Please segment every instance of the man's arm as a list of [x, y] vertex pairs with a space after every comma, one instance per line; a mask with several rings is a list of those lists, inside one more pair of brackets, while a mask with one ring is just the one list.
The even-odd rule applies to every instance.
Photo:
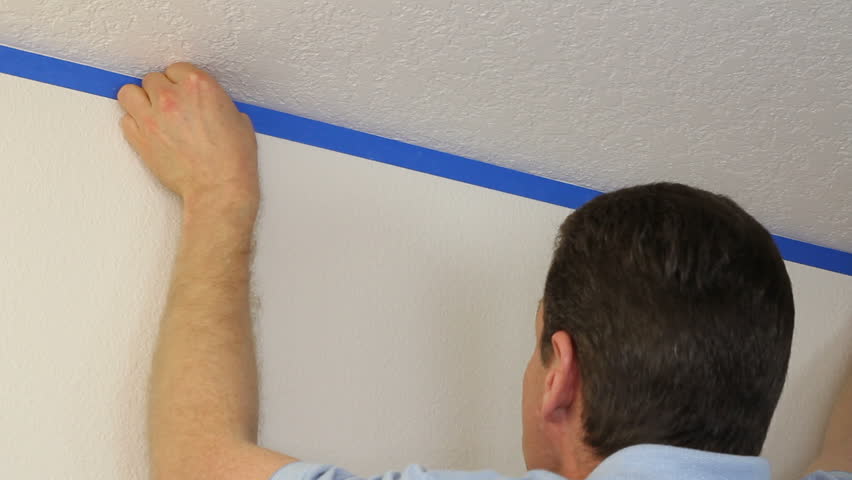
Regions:
[[146, 75], [142, 88], [129, 84], [119, 91], [119, 102], [127, 112], [121, 124], [126, 138], [158, 180], [183, 198], [181, 238], [153, 362], [148, 417], [151, 478], [161, 480], [202, 478], [206, 480], [266, 480], [279, 468], [297, 459], [257, 447], [258, 401], [256, 360], [249, 301], [249, 286], [254, 227], [259, 205], [256, 138], [249, 118], [238, 111], [229, 97], [211, 76], [187, 63], [171, 65], [165, 72]]
[[852, 371], [848, 377], [836, 401], [829, 419], [820, 453], [809, 467], [807, 474], [818, 470], [829, 471], [839, 471], [852, 472]]

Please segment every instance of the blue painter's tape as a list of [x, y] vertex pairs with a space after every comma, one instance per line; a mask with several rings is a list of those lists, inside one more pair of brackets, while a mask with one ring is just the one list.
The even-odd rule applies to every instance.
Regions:
[[[569, 208], [576, 209], [602, 192], [426, 148], [257, 106], [237, 102], [238, 108], [250, 116], [257, 132], [450, 179]], [[0, 45], [0, 72], [114, 99], [122, 85], [129, 83], [141, 84], [137, 78]], [[773, 236], [786, 260], [852, 276], [852, 253], [845, 252], [779, 236]]]
[[782, 255], [786, 260], [827, 270], [843, 274], [852, 276], [852, 253], [842, 251], [808, 243], [776, 235], [772, 235]]
[[142, 84], [137, 78], [67, 61], [28, 52], [0, 45], [0, 72], [88, 93], [115, 99], [119, 89], [125, 84], [129, 83]]
[[575, 209], [601, 192], [518, 171], [358, 131], [251, 105], [238, 103], [238, 108], [250, 116], [257, 132], [406, 168], [492, 189]]

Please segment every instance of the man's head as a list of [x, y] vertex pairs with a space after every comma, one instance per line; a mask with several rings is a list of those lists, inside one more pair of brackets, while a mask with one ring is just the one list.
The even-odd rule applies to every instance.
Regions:
[[569, 216], [560, 228], [536, 321], [536, 346], [525, 372], [523, 405], [524, 451], [528, 469], [541, 468], [583, 477], [600, 460], [625, 447], [646, 442], [742, 455], [758, 455], [785, 380], [793, 330], [794, 307], [790, 282], [784, 263], [770, 235], [759, 223], [728, 198], [683, 185], [662, 183], [624, 189], [597, 197]]

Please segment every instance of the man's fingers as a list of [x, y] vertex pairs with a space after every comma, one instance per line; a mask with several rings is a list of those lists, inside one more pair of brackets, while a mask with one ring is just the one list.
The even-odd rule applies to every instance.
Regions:
[[193, 73], [199, 74], [203, 72], [192, 64], [187, 62], [178, 62], [167, 67], [165, 71], [165, 75], [171, 82], [178, 83], [182, 81]]
[[126, 84], [118, 91], [118, 102], [125, 111], [134, 116], [142, 115], [151, 109], [151, 103], [149, 98], [145, 91], [140, 87], [134, 84]]
[[152, 102], [157, 95], [163, 88], [167, 88], [172, 86], [172, 84], [164, 74], [159, 72], [152, 72], [145, 75], [142, 81], [142, 85]]

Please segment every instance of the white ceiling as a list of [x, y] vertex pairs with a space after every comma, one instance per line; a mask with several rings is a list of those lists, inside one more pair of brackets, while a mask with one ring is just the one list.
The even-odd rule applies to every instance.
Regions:
[[656, 180], [681, 181], [730, 195], [776, 233], [852, 252], [852, 3], [848, 0], [744, 0], [416, 1], [364, 0], [350, 2], [265, 0], [0, 0], [0, 43], [138, 76], [177, 60], [189, 60], [210, 69], [240, 100], [601, 190]]

